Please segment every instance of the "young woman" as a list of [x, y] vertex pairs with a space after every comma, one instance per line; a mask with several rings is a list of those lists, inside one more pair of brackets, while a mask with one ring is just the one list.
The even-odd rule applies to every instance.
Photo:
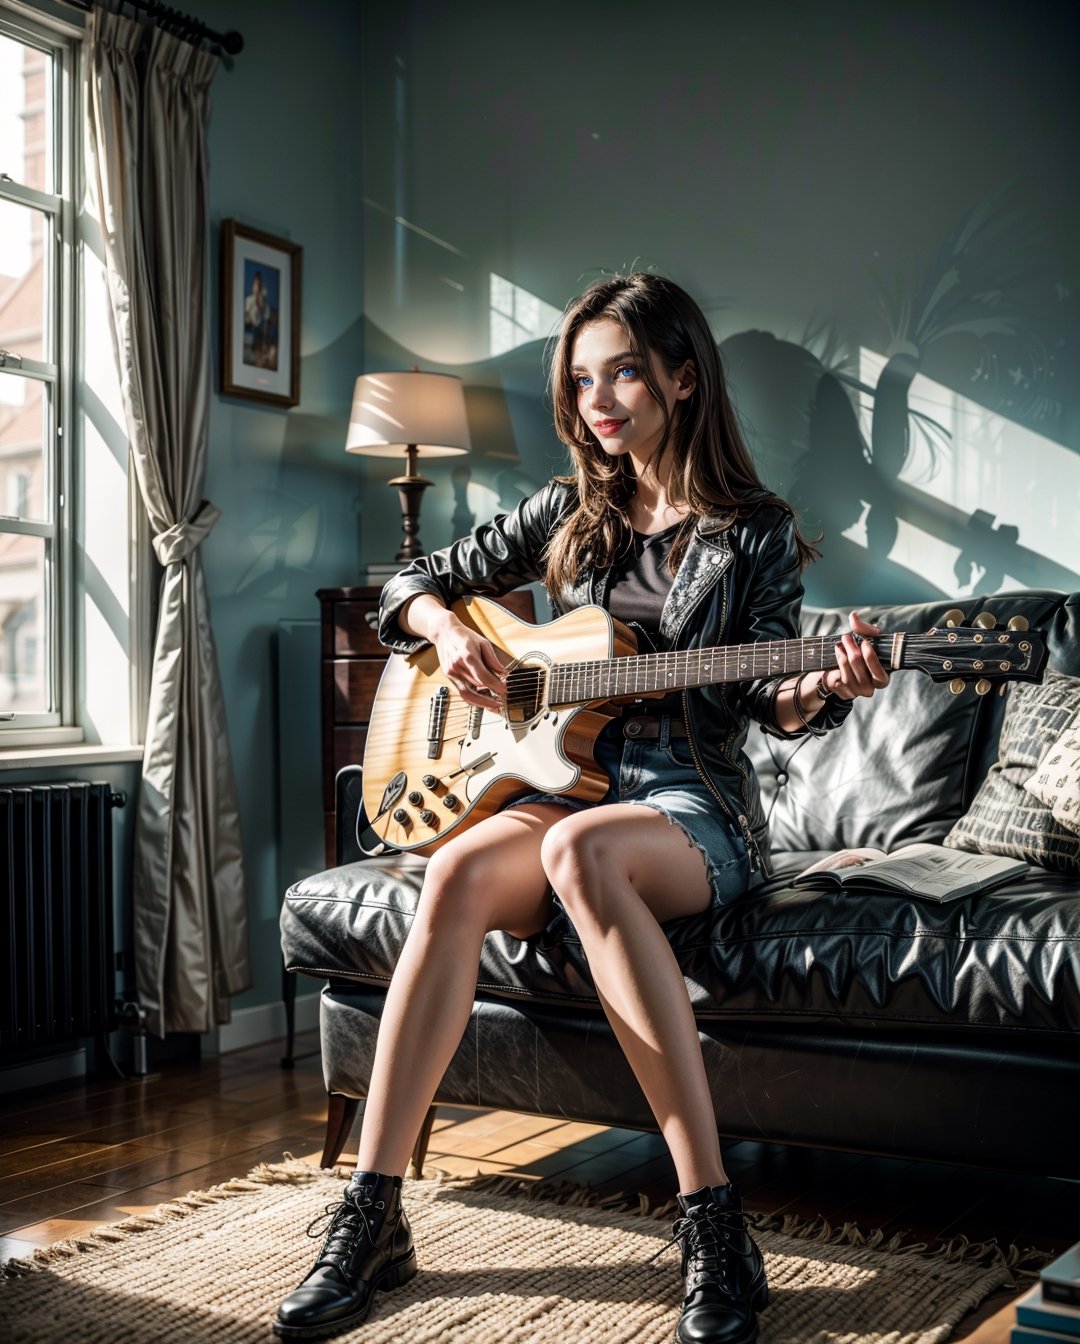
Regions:
[[[469, 1019], [483, 938], [500, 928], [524, 940], [545, 929], [557, 897], [580, 937], [600, 1002], [670, 1148], [681, 1192], [674, 1233], [682, 1252], [684, 1303], [676, 1338], [686, 1344], [750, 1344], [768, 1296], [762, 1258], [748, 1233], [739, 1197], [724, 1171], [710, 1091], [686, 984], [661, 924], [741, 897], [766, 868], [766, 827], [753, 770], [741, 750], [750, 717], [781, 737], [822, 732], [842, 722], [854, 697], [871, 695], [889, 680], [871, 647], [853, 636], [877, 632], [854, 616], [836, 647], [836, 667], [795, 677], [705, 687], [631, 705], [599, 735], [596, 755], [610, 776], [610, 791], [598, 805], [560, 796], [528, 795], [444, 844], [428, 862], [418, 909], [386, 998], [360, 1138], [359, 1161], [312, 1272], [281, 1306], [274, 1329], [285, 1338], [314, 1338], [362, 1322], [375, 1294], [411, 1279], [417, 1263], [399, 1192], [414, 1138]], [[445, 675], [470, 705], [493, 707], [504, 692], [503, 662], [497, 649], [457, 619], [448, 605], [470, 591], [496, 595], [537, 579], [545, 584], [557, 613], [590, 602], [640, 626], [661, 650], [797, 637], [802, 569], [814, 552], [799, 535], [791, 507], [764, 488], [747, 453], [725, 385], [719, 353], [701, 310], [682, 289], [658, 275], [639, 273], [595, 283], [567, 309], [549, 372], [557, 430], [573, 459], [574, 476], [556, 480], [457, 544], [414, 562], [385, 586], [380, 631], [388, 646], [406, 654], [433, 643]]]

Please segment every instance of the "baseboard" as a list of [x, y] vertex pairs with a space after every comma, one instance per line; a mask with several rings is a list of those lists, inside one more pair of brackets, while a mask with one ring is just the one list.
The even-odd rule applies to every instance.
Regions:
[[[277, 1039], [284, 1039], [286, 1032], [286, 1016], [283, 1001], [234, 1010], [231, 1021], [202, 1036], [203, 1051], [208, 1054], [225, 1054]], [[297, 1033], [318, 1028], [320, 992], [298, 995], [295, 1001], [295, 1028]]]
[[17, 1065], [0, 1069], [0, 1093], [7, 1095], [64, 1081], [84, 1078], [87, 1071], [87, 1052], [83, 1046], [77, 1049], [35, 1060], [22, 1065]]
[[[208, 1054], [225, 1054], [276, 1039], [284, 1039], [286, 1032], [285, 1008], [281, 1001], [233, 1011], [232, 1021], [201, 1037], [202, 1051]], [[86, 1078], [88, 1064], [86, 1047], [81, 1047], [19, 1064], [0, 1068], [0, 1093], [6, 1096], [56, 1083]], [[320, 992], [298, 995], [295, 1001], [295, 1028], [298, 1033], [318, 1028]]]

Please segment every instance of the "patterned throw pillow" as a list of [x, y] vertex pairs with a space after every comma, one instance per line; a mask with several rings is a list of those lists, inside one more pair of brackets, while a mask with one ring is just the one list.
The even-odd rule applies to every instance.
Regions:
[[1040, 763], [1036, 774], [1024, 783], [1024, 789], [1051, 809], [1053, 818], [1070, 831], [1080, 834], [1080, 714], [1050, 748]]
[[1049, 671], [1042, 685], [1015, 684], [1010, 690], [1000, 738], [998, 761], [990, 770], [965, 816], [955, 824], [943, 843], [954, 848], [1021, 858], [1059, 872], [1080, 875], [1080, 834], [1063, 826], [1044, 801], [1025, 790], [1025, 785], [1036, 773], [1051, 749], [1080, 712], [1080, 678]]

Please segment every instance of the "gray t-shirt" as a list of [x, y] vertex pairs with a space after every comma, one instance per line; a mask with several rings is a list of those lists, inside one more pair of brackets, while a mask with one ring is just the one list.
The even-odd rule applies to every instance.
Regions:
[[[613, 565], [607, 605], [611, 615], [624, 623], [636, 623], [657, 646], [662, 610], [673, 581], [668, 565], [671, 550], [681, 524], [677, 523], [661, 532], [653, 534], [633, 532], [631, 544]], [[642, 713], [682, 715], [681, 693], [673, 693], [660, 699], [650, 699], [637, 706], [629, 702], [624, 708], [624, 714]], [[648, 644], [643, 642], [642, 652], [650, 652]]]

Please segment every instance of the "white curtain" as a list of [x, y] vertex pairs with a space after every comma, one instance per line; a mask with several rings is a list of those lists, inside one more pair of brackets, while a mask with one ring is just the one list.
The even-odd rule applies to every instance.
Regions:
[[137, 986], [152, 1032], [204, 1032], [229, 1019], [229, 997], [250, 986], [246, 901], [236, 793], [207, 591], [198, 547], [221, 515], [204, 496], [209, 400], [209, 349], [207, 304], [208, 167], [206, 137], [217, 58], [155, 28], [95, 8], [90, 17], [87, 113], [90, 145], [88, 173], [102, 224], [113, 330], [133, 467], [163, 569], [135, 843], [134, 879]]

